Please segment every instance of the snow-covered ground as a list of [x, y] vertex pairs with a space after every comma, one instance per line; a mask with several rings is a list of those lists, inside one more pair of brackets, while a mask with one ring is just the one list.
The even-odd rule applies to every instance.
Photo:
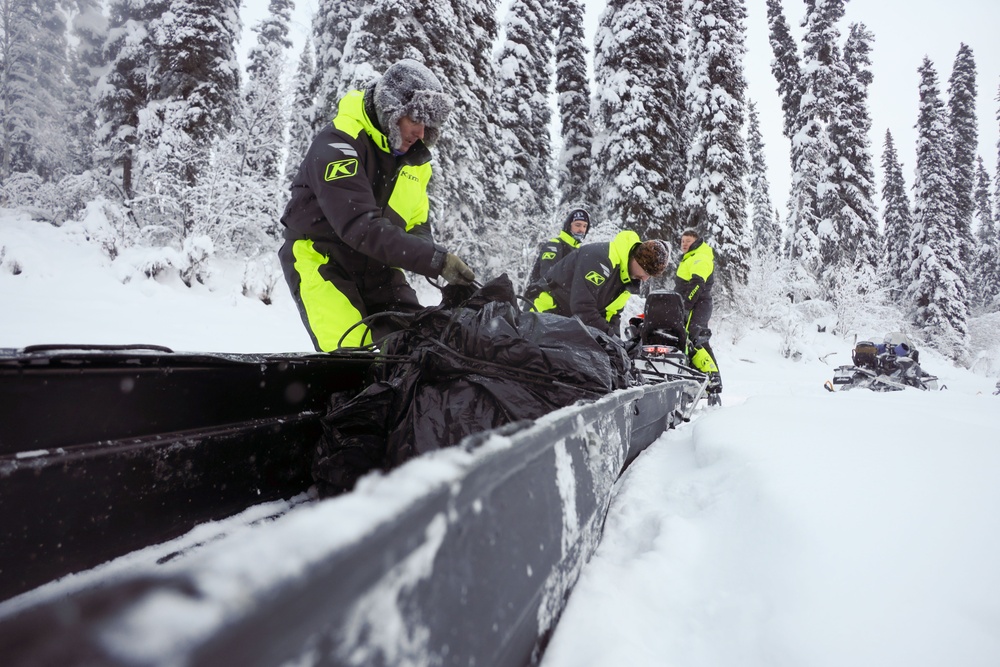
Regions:
[[[930, 350], [922, 351], [921, 364], [949, 388], [940, 392], [826, 392], [822, 386], [837, 365], [848, 362], [851, 343], [824, 333], [807, 334], [795, 342], [803, 357], [795, 362], [780, 356], [778, 334], [751, 331], [734, 346], [720, 327], [714, 343], [725, 379], [724, 408], [698, 411], [692, 422], [664, 435], [639, 457], [620, 482], [599, 549], [582, 575], [545, 656], [545, 666], [898, 665], [1000, 665], [1000, 447], [1000, 397], [992, 395], [996, 380], [955, 368]], [[309, 342], [283, 284], [277, 284], [271, 306], [242, 294], [243, 264], [219, 261], [206, 284], [188, 288], [175, 277], [145, 278], [128, 256], [112, 262], [86, 239], [86, 223], [70, 223], [59, 229], [0, 211], [0, 348], [46, 343], [143, 343], [164, 345], [178, 351], [286, 352], [311, 350]]]

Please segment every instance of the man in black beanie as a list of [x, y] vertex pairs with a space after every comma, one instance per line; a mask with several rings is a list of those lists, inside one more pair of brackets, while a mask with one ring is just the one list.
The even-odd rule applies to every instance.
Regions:
[[[580, 247], [589, 230], [590, 222], [590, 215], [584, 208], [574, 208], [566, 215], [560, 234], [540, 244], [536, 260], [528, 280], [524, 296], [529, 302], [533, 302], [540, 292], [538, 285], [539, 280], [546, 275], [549, 269], [569, 254]], [[525, 306], [525, 310], [530, 310], [530, 303]]]
[[476, 276], [462, 260], [434, 241], [429, 222], [428, 182], [431, 177], [430, 152], [454, 104], [434, 74], [417, 60], [401, 60], [362, 90], [351, 91], [340, 100], [335, 119], [322, 130], [310, 146], [291, 185], [291, 197], [282, 216], [285, 243], [278, 252], [286, 280], [316, 350], [325, 351], [377, 342], [394, 329], [390, 318], [376, 319], [370, 327], [352, 327], [368, 315], [388, 311], [416, 312], [422, 307], [400, 268], [433, 278], [441, 276], [450, 283], [470, 284]]

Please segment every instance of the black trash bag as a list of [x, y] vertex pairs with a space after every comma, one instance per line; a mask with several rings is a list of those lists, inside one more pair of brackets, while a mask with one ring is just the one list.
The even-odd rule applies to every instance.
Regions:
[[457, 444], [467, 435], [521, 420], [530, 420], [582, 399], [591, 399], [639, 382], [621, 343], [575, 319], [544, 313], [523, 313], [517, 308], [512, 284], [505, 274], [477, 290], [454, 286], [445, 287], [441, 305], [418, 312], [407, 327], [384, 340], [374, 383], [349, 401], [335, 399], [322, 422], [324, 432], [314, 456], [313, 475], [322, 494], [328, 495], [350, 490], [359, 477], [374, 469], [388, 470], [417, 455]]

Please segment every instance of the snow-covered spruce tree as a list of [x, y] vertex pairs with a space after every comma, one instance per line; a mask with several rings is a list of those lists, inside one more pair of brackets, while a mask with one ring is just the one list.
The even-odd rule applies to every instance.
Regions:
[[268, 16], [251, 29], [257, 34], [257, 44], [249, 50], [247, 71], [248, 79], [243, 96], [243, 105], [255, 109], [253, 114], [243, 116], [250, 123], [245, 126], [246, 136], [246, 159], [251, 177], [267, 183], [269, 187], [276, 187], [281, 173], [281, 159], [284, 148], [284, 131], [286, 123], [286, 111], [283, 98], [286, 51], [293, 46], [288, 36], [291, 12], [294, 7], [292, 0], [270, 0]]
[[677, 239], [686, 222], [681, 201], [682, 172], [688, 143], [686, 131], [684, 89], [682, 85], [684, 32], [683, 6], [679, 0], [610, 0], [600, 19], [595, 39], [595, 87], [594, 116], [597, 125], [592, 152], [593, 187], [600, 230], [610, 236], [620, 229], [633, 229], [643, 238]]
[[[808, 205], [813, 197], [815, 202], [815, 239], [818, 243], [820, 264], [809, 267], [828, 294], [846, 261], [842, 254], [844, 231], [837, 216], [841, 208], [841, 188], [839, 162], [843, 157], [832, 127], [837, 121], [841, 99], [841, 83], [846, 75], [846, 68], [839, 46], [840, 33], [837, 24], [844, 15], [844, 0], [817, 0], [808, 10], [802, 24], [805, 29], [803, 54], [804, 90], [800, 112], [803, 116], [802, 129], [794, 141], [800, 141], [806, 149], [801, 155], [799, 172], [809, 174], [809, 178], [798, 181], [802, 187], [815, 187], [815, 192], [799, 192], [804, 204]], [[812, 215], [799, 208], [799, 213], [808, 217]], [[808, 236], [802, 242], [813, 243]], [[793, 190], [797, 179], [793, 178]]]
[[760, 128], [758, 111], [754, 102], [748, 101], [748, 110], [747, 151], [749, 158], [748, 182], [751, 211], [752, 235], [753, 241], [752, 248], [754, 252], [779, 252], [781, 248], [782, 231], [778, 223], [770, 197], [769, 184], [766, 171], [765, 147]]
[[512, 0], [504, 22], [504, 39], [497, 52], [495, 91], [496, 129], [498, 133], [497, 151], [501, 160], [501, 176], [504, 186], [499, 225], [508, 232], [496, 240], [503, 245], [495, 249], [506, 258], [521, 258], [508, 268], [516, 285], [524, 284], [535, 258], [533, 250], [544, 236], [552, 234], [548, 224], [554, 203], [550, 182], [552, 165], [549, 127], [551, 114], [548, 92], [552, 83], [552, 39], [551, 10], [543, 0]]
[[[346, 91], [363, 88], [370, 80], [381, 75], [387, 68], [400, 59], [409, 58], [422, 62], [429, 67], [427, 54], [433, 50], [427, 33], [428, 29], [414, 14], [419, 11], [420, 0], [375, 0], [361, 10], [343, 46], [344, 53], [339, 66], [339, 80], [336, 84], [336, 92], [329, 115], [326, 120], [336, 115], [336, 105]], [[321, 88], [318, 94], [321, 100], [326, 93]]]
[[341, 69], [344, 51], [352, 23], [361, 13], [364, 6], [368, 4], [367, 0], [318, 0], [318, 5], [312, 21], [312, 36], [315, 46], [315, 66], [310, 87], [315, 96], [315, 107], [312, 112], [313, 128], [316, 132], [334, 117], [338, 100], [347, 89], [343, 89]]
[[465, 259], [483, 279], [506, 269], [507, 258], [497, 256], [492, 246], [505, 232], [496, 225], [502, 201], [502, 192], [499, 187], [499, 163], [495, 154], [496, 136], [492, 129], [494, 65], [491, 50], [497, 34], [495, 0], [377, 0], [366, 7], [354, 24], [345, 46], [341, 81], [360, 82], [382, 72], [391, 64], [406, 57], [421, 61], [437, 75], [445, 91], [455, 99], [455, 106], [434, 149], [434, 175], [429, 184], [431, 203], [430, 217], [437, 240]]
[[[593, 205], [593, 198], [590, 188], [591, 166], [591, 152], [593, 141], [593, 127], [590, 117], [590, 89], [586, 58], [587, 49], [584, 43], [583, 8], [580, 0], [563, 0], [555, 10], [555, 84], [561, 128], [562, 145], [556, 170], [558, 205], [556, 217], [572, 206], [582, 206], [590, 210]], [[592, 220], [592, 224], [599, 224], [598, 220]]]
[[883, 263], [887, 270], [885, 274], [890, 295], [897, 299], [903, 296], [907, 270], [912, 261], [909, 239], [912, 231], [913, 223], [910, 204], [901, 165], [891, 132], [887, 130], [884, 141], [882, 160], [883, 181], [882, 193], [884, 212]]
[[13, 172], [32, 172], [47, 180], [57, 180], [66, 173], [64, 130], [67, 122], [70, 66], [68, 59], [67, 26], [66, 18], [58, 0], [7, 0], [0, 4], [0, 56], [2, 60], [0, 77], [0, 181]]
[[[795, 285], [807, 286], [814, 282], [822, 264], [817, 231], [820, 217], [817, 193], [825, 154], [825, 126], [817, 122], [814, 91], [810, 82], [815, 75], [812, 70], [822, 65], [816, 59], [816, 49], [805, 45], [812, 57], [799, 57], [796, 45], [789, 28], [780, 0], [767, 0], [770, 40], [773, 52], [772, 73], [777, 80], [784, 116], [784, 133], [791, 143], [790, 158], [792, 176], [789, 190], [788, 235], [788, 253], [796, 268]], [[814, 296], [817, 290], [813, 284], [802, 293], [793, 293], [794, 298]], [[817, 9], [811, 5], [811, 12], [806, 15], [806, 22]], [[807, 86], [811, 86], [807, 97]]]
[[272, 239], [281, 238], [280, 207], [285, 203], [282, 156], [285, 150], [285, 130], [288, 114], [285, 79], [286, 51], [292, 46], [288, 36], [288, 26], [293, 5], [290, 0], [271, 0], [268, 17], [252, 28], [257, 34], [257, 44], [250, 49], [247, 70], [248, 78], [243, 94], [242, 104], [234, 118], [232, 138], [240, 148], [237, 163], [241, 176], [238, 191], [254, 190], [245, 194], [245, 201], [258, 200], [257, 206], [249, 211], [244, 220], [238, 224], [265, 230]]
[[284, 172], [284, 190], [287, 190], [298, 171], [300, 163], [316, 133], [313, 123], [314, 106], [317, 96], [314, 86], [315, 70], [312, 41], [311, 37], [307, 37], [305, 45], [299, 59], [294, 81], [293, 98], [289, 115], [287, 159]]
[[72, 21], [72, 32], [76, 39], [75, 56], [72, 60], [71, 80], [73, 85], [69, 106], [69, 112], [66, 142], [68, 155], [67, 165], [71, 173], [79, 174], [94, 167], [94, 146], [97, 123], [97, 115], [93, 100], [99, 78], [107, 63], [102, 49], [108, 35], [108, 20], [104, 15], [99, 0], [76, 0], [78, 11]]
[[151, 73], [149, 67], [150, 54], [155, 53], [156, 45], [148, 27], [169, 8], [170, 0], [112, 0], [109, 6], [110, 17], [108, 39], [104, 49], [109, 68], [98, 83], [97, 103], [99, 111], [99, 124], [97, 138], [100, 149], [98, 156], [100, 162], [106, 165], [114, 180], [121, 183], [121, 198], [128, 203], [134, 198], [134, 172], [136, 167], [139, 117], [148, 102]]
[[778, 92], [781, 98], [783, 114], [783, 131], [786, 137], [791, 139], [799, 132], [800, 112], [803, 78], [797, 46], [784, 13], [781, 0], [767, 0], [767, 14], [769, 26], [769, 40], [774, 56], [771, 62], [771, 71], [778, 85]]
[[[152, 68], [149, 112], [157, 116], [164, 129], [184, 134], [193, 143], [203, 144], [230, 127], [232, 118], [239, 104], [240, 79], [235, 47], [240, 27], [238, 12], [240, 0], [171, 0], [169, 11], [152, 23], [157, 46]], [[192, 183], [197, 173], [197, 164], [186, 164], [181, 174]]]
[[200, 168], [210, 160], [209, 150], [213, 140], [231, 128], [240, 103], [240, 78], [235, 46], [240, 26], [238, 14], [239, 0], [172, 0], [168, 11], [149, 24], [157, 46], [152, 61], [150, 98], [139, 128], [142, 164], [143, 194], [156, 196], [145, 209], [150, 221], [157, 224], [158, 234], [149, 241], [158, 244], [172, 243], [190, 236], [197, 222], [184, 188], [196, 186]]
[[[995, 211], [994, 220], [1000, 226], [1000, 139], [998, 139], [997, 146], [997, 168], [994, 174], [995, 181], [994, 198]], [[1000, 105], [999, 104], [996, 115], [996, 119], [1000, 124]], [[1000, 86], [995, 99], [1000, 104]]]
[[827, 212], [840, 238], [839, 253], [843, 269], [857, 274], [862, 285], [869, 285], [872, 290], [880, 288], [876, 283], [877, 266], [881, 263], [881, 241], [879, 237], [873, 163], [869, 138], [872, 124], [868, 107], [868, 88], [872, 81], [870, 53], [874, 35], [862, 24], [851, 24], [842, 59], [844, 66], [834, 117], [829, 128], [833, 145], [837, 151], [836, 158], [829, 161], [838, 190], [833, 209]]
[[686, 107], [692, 133], [687, 154], [687, 183], [683, 194], [688, 226], [698, 228], [716, 253], [717, 280], [725, 293], [732, 282], [746, 282], [749, 259], [749, 236], [746, 217], [747, 201], [745, 182], [748, 170], [743, 132], [746, 82], [743, 73], [745, 7], [742, 0], [696, 0], [690, 7], [690, 32], [687, 71]]
[[495, 65], [489, 51], [497, 36], [496, 0], [442, 0], [439, 8], [428, 2], [422, 7], [431, 42], [435, 47], [429, 58], [430, 65], [440, 78], [447, 91], [455, 97], [455, 107], [435, 151], [438, 177], [431, 183], [430, 195], [436, 209], [437, 231], [443, 244], [466, 258], [485, 280], [507, 270], [507, 258], [498, 258], [493, 250], [504, 233], [496, 223], [503, 202], [499, 158], [494, 148], [496, 144], [494, 99]]
[[956, 362], [968, 363], [968, 293], [960, 273], [962, 269], [956, 244], [955, 209], [952, 187], [953, 175], [950, 164], [953, 153], [948, 128], [946, 108], [940, 97], [937, 74], [932, 62], [926, 57], [918, 71], [921, 75], [916, 170], [914, 189], [914, 223], [910, 241], [912, 260], [907, 276], [912, 302], [915, 307], [913, 322], [931, 345]]
[[1000, 294], [1000, 225], [993, 217], [993, 198], [990, 191], [990, 177], [985, 168], [982, 158], [978, 156], [976, 171], [976, 186], [974, 192], [975, 214], [975, 223], [974, 227], [976, 241], [973, 254], [971, 289], [973, 294], [973, 306], [990, 308]]
[[953, 149], [952, 166], [956, 216], [955, 224], [956, 230], [955, 244], [959, 247], [959, 256], [964, 266], [969, 266], [975, 255], [972, 224], [975, 211], [973, 196], [975, 185], [975, 160], [978, 150], [978, 130], [976, 112], [977, 85], [975, 60], [971, 48], [962, 42], [956, 56], [949, 82], [948, 96], [949, 124]]

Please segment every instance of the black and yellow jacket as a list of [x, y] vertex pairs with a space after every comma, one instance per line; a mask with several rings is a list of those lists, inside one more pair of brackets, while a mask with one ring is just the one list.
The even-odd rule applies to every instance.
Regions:
[[[308, 239], [316, 242], [316, 247], [352, 274], [364, 274], [375, 268], [396, 267], [433, 277], [438, 276], [446, 249], [435, 245], [428, 222], [429, 203], [426, 188], [431, 176], [430, 150], [419, 140], [402, 156], [392, 155], [387, 137], [378, 126], [373, 106], [363, 90], [349, 92], [340, 102], [338, 112], [331, 125], [320, 132], [310, 147], [291, 186], [291, 198], [282, 216], [286, 240]], [[382, 266], [372, 267], [372, 259]]]
[[675, 278], [675, 291], [683, 297], [686, 306], [689, 310], [702, 299], [710, 299], [712, 287], [714, 283], [714, 250], [700, 239], [695, 241], [680, 261]]
[[627, 230], [621, 232], [609, 243], [597, 243], [584, 245], [577, 251], [571, 253], [549, 270], [542, 282], [543, 290], [534, 302], [536, 310], [568, 316], [577, 316], [586, 324], [604, 332], [617, 335], [620, 330], [620, 313], [631, 294], [638, 293], [640, 282], [630, 279], [628, 266], [630, 254], [634, 246], [642, 242], [635, 232]]
[[563, 230], [559, 235], [539, 244], [539, 253], [528, 280], [528, 286], [525, 296], [530, 299], [538, 297], [538, 289], [539, 281], [548, 273], [549, 269], [581, 246], [580, 242], [567, 231]]

